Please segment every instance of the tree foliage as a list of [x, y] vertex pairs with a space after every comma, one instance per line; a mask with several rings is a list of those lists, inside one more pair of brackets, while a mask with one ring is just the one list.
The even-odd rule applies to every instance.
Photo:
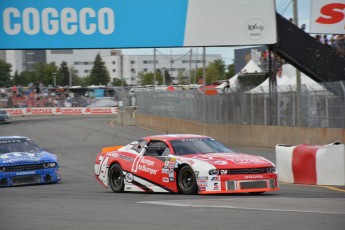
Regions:
[[11, 76], [11, 64], [7, 63], [4, 61], [0, 59], [0, 87], [4, 87], [2, 86], [8, 87], [12, 85]]
[[[153, 72], [149, 72], [147, 73], [140, 73], [139, 76], [140, 80], [140, 84], [143, 86], [148, 85], [153, 85], [154, 83], [154, 74]], [[154, 85], [162, 85], [163, 83], [162, 73], [158, 70], [156, 72], [156, 84]]]
[[113, 80], [111, 84], [113, 86], [122, 86], [123, 83], [123, 86], [127, 86], [127, 84], [125, 80], [122, 80], [117, 78], [113, 78]]
[[96, 85], [107, 85], [110, 81], [110, 76], [108, 71], [105, 65], [105, 62], [103, 62], [101, 57], [100, 54], [97, 54], [95, 58], [95, 59], [92, 70], [91, 71], [90, 80], [91, 78], [91, 84]]
[[69, 85], [69, 69], [67, 65], [67, 62], [63, 61], [64, 62], [61, 62], [59, 69], [57, 73], [56, 80], [57, 78], [57, 85], [59, 85], [64, 86]]

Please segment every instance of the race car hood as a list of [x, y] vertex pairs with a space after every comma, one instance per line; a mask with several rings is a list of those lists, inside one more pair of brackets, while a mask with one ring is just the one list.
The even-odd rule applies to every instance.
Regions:
[[273, 165], [273, 163], [266, 159], [262, 157], [239, 153], [210, 153], [208, 154], [202, 154], [192, 155], [188, 156], [188, 158], [201, 160], [211, 164], [219, 168], [229, 167], [233, 168], [254, 167], [268, 167]]
[[48, 153], [49, 152], [44, 151], [40, 151], [40, 152], [31, 153], [25, 152], [17, 152], [7, 153], [0, 155], [0, 166], [12, 165], [27, 164], [34, 164], [46, 162], [57, 162], [56, 155]]

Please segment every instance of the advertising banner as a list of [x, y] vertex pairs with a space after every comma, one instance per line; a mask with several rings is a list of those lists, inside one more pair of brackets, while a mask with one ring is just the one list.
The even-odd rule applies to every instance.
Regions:
[[345, 0], [312, 0], [311, 12], [310, 29], [310, 33], [333, 34], [345, 34]]
[[33, 49], [120, 48], [173, 47], [243, 45], [266, 44], [276, 44], [276, 25], [274, 0], [151, 0], [103, 0], [99, 1], [89, 0], [76, 1], [64, 0], [55, 1], [51, 0], [2, 0], [0, 6], [1, 19], [0, 24], [0, 49]]
[[41, 108], [37, 108], [34, 107], [30, 108], [22, 108], [4, 109], [13, 116], [18, 116], [39, 115], [101, 115], [118, 114], [118, 107], [94, 107], [90, 108], [86, 107], [87, 108], [81, 107], [67, 107]]

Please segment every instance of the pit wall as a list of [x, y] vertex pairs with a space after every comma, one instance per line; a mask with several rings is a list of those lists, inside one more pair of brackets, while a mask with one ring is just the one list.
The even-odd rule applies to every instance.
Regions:
[[215, 138], [228, 145], [245, 146], [274, 148], [278, 144], [284, 144], [297, 145], [301, 144], [320, 145], [328, 144], [337, 141], [341, 143], [345, 143], [345, 129], [327, 128], [315, 128], [295, 127], [273, 126], [245, 125], [223, 124], [204, 124], [188, 120], [185, 120], [135, 113], [135, 122], [136, 126], [171, 134], [176, 133], [190, 133], [210, 136]]

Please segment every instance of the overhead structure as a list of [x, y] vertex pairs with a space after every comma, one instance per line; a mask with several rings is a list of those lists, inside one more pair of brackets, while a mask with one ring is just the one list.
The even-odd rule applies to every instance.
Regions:
[[321, 43], [309, 34], [277, 13], [277, 27], [278, 41], [275, 47], [278, 55], [317, 82], [322, 82], [341, 81], [345, 79], [345, 59], [336, 54], [336, 52], [329, 47]]
[[277, 40], [276, 32], [275, 7], [275, 0], [219, 0], [215, 1], [205, 0], [136, 0], [124, 1], [104, 0], [100, 1], [88, 0], [77, 1], [63, 0], [56, 1], [52, 0], [7, 0], [0, 3], [0, 49], [36, 49], [119, 48], [196, 47], [240, 45], [274, 44]]

